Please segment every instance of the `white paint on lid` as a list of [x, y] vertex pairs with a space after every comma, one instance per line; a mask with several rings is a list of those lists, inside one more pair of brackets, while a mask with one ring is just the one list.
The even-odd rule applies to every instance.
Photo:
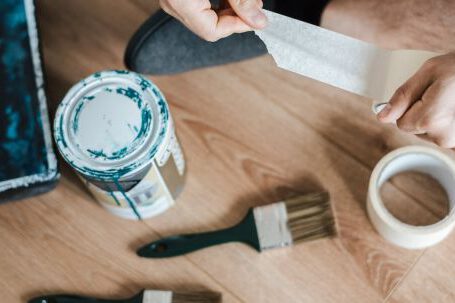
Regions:
[[[72, 135], [80, 150], [89, 157], [94, 157], [102, 153], [108, 158], [113, 158], [123, 149], [130, 149], [136, 139], [142, 139], [137, 137], [142, 124], [142, 109], [130, 98], [120, 94], [113, 90], [108, 91], [101, 89], [90, 96], [90, 101], [85, 95], [86, 100], [80, 100], [80, 107], [76, 107], [69, 121], [73, 121]], [[148, 112], [149, 108], [145, 107]]]

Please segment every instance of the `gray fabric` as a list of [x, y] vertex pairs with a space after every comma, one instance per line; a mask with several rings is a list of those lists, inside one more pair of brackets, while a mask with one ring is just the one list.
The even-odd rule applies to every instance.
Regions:
[[252, 32], [240, 34], [235, 34], [215, 42], [208, 42], [198, 37], [190, 31], [176, 19], [171, 18], [160, 26], [143, 41], [138, 51], [135, 52], [134, 57], [129, 59], [129, 67], [136, 71], [141, 73], [158, 75], [163, 74], [173, 74], [188, 71], [193, 69], [223, 64], [247, 59], [259, 56], [267, 52], [266, 48], [262, 41]]

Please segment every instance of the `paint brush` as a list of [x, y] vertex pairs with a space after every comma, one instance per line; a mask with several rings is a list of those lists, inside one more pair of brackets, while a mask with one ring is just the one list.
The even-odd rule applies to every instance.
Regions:
[[251, 208], [244, 219], [236, 225], [226, 229], [203, 233], [172, 236], [148, 244], [139, 249], [137, 253], [140, 257], [155, 258], [161, 258], [177, 256], [207, 247], [230, 242], [243, 242], [253, 247], [260, 252], [269, 249], [288, 246], [298, 243], [331, 236], [335, 234], [335, 226], [327, 191], [299, 196], [268, 205]]
[[217, 292], [206, 291], [202, 292], [179, 292], [156, 290], [143, 290], [138, 294], [131, 298], [118, 300], [99, 299], [87, 297], [68, 295], [54, 295], [38, 297], [30, 300], [29, 303], [217, 303], [221, 302], [221, 294]]

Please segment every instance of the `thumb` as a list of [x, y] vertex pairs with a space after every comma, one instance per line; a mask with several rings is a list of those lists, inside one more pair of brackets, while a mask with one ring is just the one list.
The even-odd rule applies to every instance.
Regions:
[[262, 1], [254, 0], [228, 0], [229, 3], [234, 11], [245, 23], [254, 28], [259, 29], [264, 28], [267, 23], [267, 19], [261, 8]]
[[388, 103], [377, 116], [379, 120], [384, 123], [393, 123], [403, 116], [406, 112], [416, 101], [420, 100], [427, 88], [431, 85], [433, 77], [433, 68], [431, 61], [427, 61], [418, 71], [401, 86], [396, 91]]

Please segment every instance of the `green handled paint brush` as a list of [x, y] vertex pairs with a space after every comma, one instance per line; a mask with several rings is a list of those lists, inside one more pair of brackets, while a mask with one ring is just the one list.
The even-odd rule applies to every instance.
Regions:
[[87, 297], [68, 295], [54, 295], [38, 297], [30, 300], [29, 303], [217, 303], [221, 302], [221, 293], [207, 291], [201, 292], [179, 292], [156, 290], [143, 290], [138, 294], [131, 298], [118, 300], [99, 299]]
[[178, 256], [211, 246], [231, 242], [242, 242], [251, 246], [260, 252], [266, 250], [278, 247], [286, 247], [301, 242], [313, 240], [334, 235], [335, 231], [334, 221], [329, 200], [329, 195], [326, 191], [321, 193], [299, 196], [269, 205], [252, 208], [241, 222], [234, 226], [226, 229], [203, 233], [172, 236], [148, 244], [139, 249], [137, 253], [140, 257], [155, 258], [162, 258]]

